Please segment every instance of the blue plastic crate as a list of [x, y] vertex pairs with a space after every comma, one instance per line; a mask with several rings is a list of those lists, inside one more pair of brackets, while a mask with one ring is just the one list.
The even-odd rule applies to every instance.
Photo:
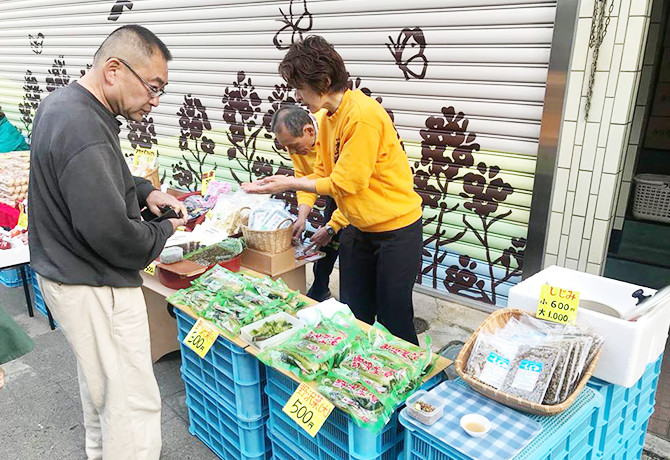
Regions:
[[648, 420], [654, 409], [656, 391], [662, 363], [663, 354], [657, 360], [647, 366], [641, 378], [630, 389], [592, 378], [588, 386], [597, 391], [604, 397], [605, 401], [603, 408], [599, 411], [598, 418], [594, 425], [596, 435], [593, 446], [598, 458], [609, 460], [620, 458], [637, 458], [637, 444], [630, 442], [631, 446], [635, 444], [634, 448], [635, 452], [630, 452], [625, 445], [632, 439], [644, 439]]
[[[30, 274], [29, 278], [31, 283], [34, 295], [34, 300], [33, 305], [34, 309], [41, 314], [46, 318], [48, 318], [47, 307], [39, 286], [36, 274], [35, 274], [31, 268], [26, 271]], [[54, 326], [58, 328], [58, 325], [54, 319]]]
[[[268, 368], [268, 377], [266, 391], [270, 398], [270, 421], [274, 430], [282, 437], [291, 441], [300, 452], [308, 452], [314, 458], [355, 459], [380, 459], [388, 454], [390, 450], [396, 451], [403, 440], [402, 432], [403, 428], [397, 421], [397, 410], [381, 432], [376, 434], [369, 430], [357, 426], [347, 414], [337, 408], [333, 410], [317, 435], [313, 438], [296, 425], [282, 410], [283, 407], [298, 386], [297, 382], [274, 369]], [[441, 382], [441, 373], [423, 385], [424, 390], [432, 388]]]
[[231, 412], [235, 413], [239, 420], [249, 422], [257, 420], [267, 413], [268, 407], [267, 396], [264, 391], [265, 383], [265, 366], [255, 357], [225, 338], [220, 336], [212, 346], [205, 357], [201, 358], [183, 343], [183, 340], [195, 323], [194, 319], [179, 310], [175, 309], [182, 360], [182, 371], [198, 379], [221, 399]]
[[[19, 268], [14, 268], [12, 269], [8, 269], [0, 270], [0, 283], [7, 287], [19, 287], [23, 285], [23, 284]], [[31, 279], [31, 270], [28, 268], [26, 268], [26, 278], [29, 283]]]
[[[570, 408], [559, 414], [551, 416], [528, 415], [542, 425], [542, 431], [528, 446], [514, 458], [520, 460], [581, 460], [594, 458], [592, 444], [594, 431], [591, 425], [597, 418], [597, 412], [604, 399], [595, 390], [585, 389]], [[459, 452], [415, 427], [412, 423], [405, 420], [402, 414], [399, 422], [405, 426], [405, 443], [403, 460], [472, 460]], [[459, 384], [466, 385], [459, 378]]]
[[265, 426], [267, 422], [267, 416], [252, 422], [245, 422], [238, 420], [235, 414], [229, 411], [226, 405], [213, 393], [194, 378], [186, 373], [182, 373], [186, 394], [186, 403], [189, 413], [189, 432], [200, 439], [215, 453], [221, 458], [227, 460], [258, 460], [269, 458], [270, 444], [266, 434]]

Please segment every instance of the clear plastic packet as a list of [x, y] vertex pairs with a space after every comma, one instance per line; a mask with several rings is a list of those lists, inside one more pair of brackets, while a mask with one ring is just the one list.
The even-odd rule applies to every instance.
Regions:
[[200, 264], [206, 266], [228, 261], [236, 257], [243, 252], [244, 248], [243, 240], [238, 238], [226, 238], [220, 242], [196, 250], [185, 255], [184, 258]]
[[170, 303], [174, 305], [185, 305], [192, 309], [195, 314], [199, 316], [202, 316], [209, 306], [212, 301], [216, 298], [216, 293], [211, 291], [201, 289], [196, 286], [192, 286], [188, 288], [179, 290], [165, 299]]
[[551, 380], [557, 363], [559, 352], [557, 348], [549, 346], [521, 345], [511, 363], [510, 368], [500, 389], [506, 393], [520, 397], [530, 402], [539, 403], [543, 401]]
[[409, 369], [406, 367], [394, 367], [392, 363], [384, 357], [377, 354], [359, 345], [358, 347], [349, 352], [333, 371], [336, 375], [341, 375], [353, 381], [360, 381], [364, 383], [369, 387], [379, 394], [389, 395], [396, 391], [402, 391], [410, 382]]
[[432, 364], [431, 339], [427, 336], [425, 348], [410, 343], [394, 336], [380, 323], [375, 322], [368, 332], [368, 340], [373, 351], [378, 355], [386, 357], [391, 362], [393, 366], [402, 366], [408, 369], [408, 378], [412, 380], [422, 375], [426, 369]]
[[494, 388], [499, 389], [501, 388], [510, 369], [511, 362], [517, 354], [518, 344], [511, 341], [504, 337], [499, 337], [488, 332], [482, 331], [479, 335], [467, 362], [465, 372], [474, 378]]
[[560, 396], [562, 388], [566, 383], [568, 371], [570, 364], [570, 358], [573, 353], [574, 344], [569, 341], [558, 341], [554, 342], [549, 342], [556, 346], [559, 350], [559, 356], [557, 360], [556, 366], [546, 393], [542, 403], [550, 405], [560, 403]]
[[205, 289], [216, 292], [220, 290], [236, 293], [244, 291], [248, 287], [248, 283], [243, 279], [232, 272], [216, 264], [214, 267], [195, 280], [193, 284]]
[[319, 379], [317, 391], [328, 399], [337, 407], [351, 416], [356, 425], [370, 430], [374, 433], [379, 433], [391, 418], [393, 404], [387, 404], [387, 398], [378, 394], [364, 383], [346, 378], [331, 372]]

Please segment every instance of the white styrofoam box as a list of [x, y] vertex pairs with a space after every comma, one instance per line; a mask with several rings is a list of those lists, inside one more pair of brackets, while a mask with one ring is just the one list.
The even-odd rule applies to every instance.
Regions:
[[303, 308], [296, 313], [298, 317], [307, 324], [315, 325], [315, 324], [319, 323], [322, 317], [331, 318], [337, 313], [341, 312], [353, 315], [353, 314], [347, 305], [338, 301], [334, 298], [330, 298], [320, 303], [310, 307]]
[[545, 284], [580, 292], [580, 305], [577, 316], [577, 323], [587, 326], [605, 339], [600, 359], [593, 376], [605, 381], [626, 387], [632, 387], [643, 374], [645, 367], [650, 363], [656, 361], [664, 350], [670, 326], [670, 304], [652, 311], [634, 322], [624, 320], [588, 309], [589, 304], [597, 303], [615, 310], [621, 316], [635, 307], [639, 300], [631, 295], [640, 289], [645, 296], [654, 295], [655, 290], [615, 280], [556, 266], [550, 266], [511, 288], [508, 297], [508, 307], [521, 309], [535, 313], [537, 309], [541, 288]]
[[[240, 334], [242, 339], [246, 341], [260, 350], [263, 350], [271, 346], [273, 346], [283, 342], [294, 334], [298, 330], [305, 325], [301, 320], [285, 312], [279, 312], [257, 321], [241, 328]], [[267, 339], [257, 342], [253, 340], [253, 335], [252, 331], [261, 327], [267, 322], [275, 320], [284, 320], [290, 323], [292, 326], [291, 328]]]

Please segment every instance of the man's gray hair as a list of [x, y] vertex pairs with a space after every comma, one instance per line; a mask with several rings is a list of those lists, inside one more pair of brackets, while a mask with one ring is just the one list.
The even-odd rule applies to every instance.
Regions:
[[273, 115], [270, 127], [271, 132], [276, 133], [280, 127], [284, 126], [293, 137], [301, 137], [303, 133], [303, 129], [305, 125], [310, 124], [314, 125], [314, 122], [308, 111], [296, 105], [284, 105]]

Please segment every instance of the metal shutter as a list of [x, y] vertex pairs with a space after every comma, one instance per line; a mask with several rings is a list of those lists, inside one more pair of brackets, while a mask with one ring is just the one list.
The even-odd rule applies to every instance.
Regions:
[[509, 287], [521, 280], [541, 119], [556, 6], [556, 1], [488, 0], [412, 0], [340, 0], [224, 1], [204, 0], [84, 1], [10, 0], [0, 2], [0, 103], [11, 122], [29, 133], [35, 106], [56, 88], [81, 76], [104, 37], [122, 24], [137, 23], [149, 28], [165, 41], [175, 57], [170, 64], [170, 83], [159, 107], [142, 123], [124, 123], [122, 145], [129, 153], [136, 146], [153, 146], [158, 150], [162, 174], [169, 185], [192, 189], [198, 186], [201, 172], [216, 168], [217, 179], [244, 181], [290, 169], [290, 160], [277, 150], [267, 129], [271, 113], [291, 94], [277, 74], [277, 66], [291, 41], [309, 33], [320, 34], [335, 45], [347, 64], [353, 88], [362, 88], [384, 105], [394, 119], [414, 171], [417, 190], [424, 198], [425, 249], [419, 282], [425, 286], [504, 306]]

